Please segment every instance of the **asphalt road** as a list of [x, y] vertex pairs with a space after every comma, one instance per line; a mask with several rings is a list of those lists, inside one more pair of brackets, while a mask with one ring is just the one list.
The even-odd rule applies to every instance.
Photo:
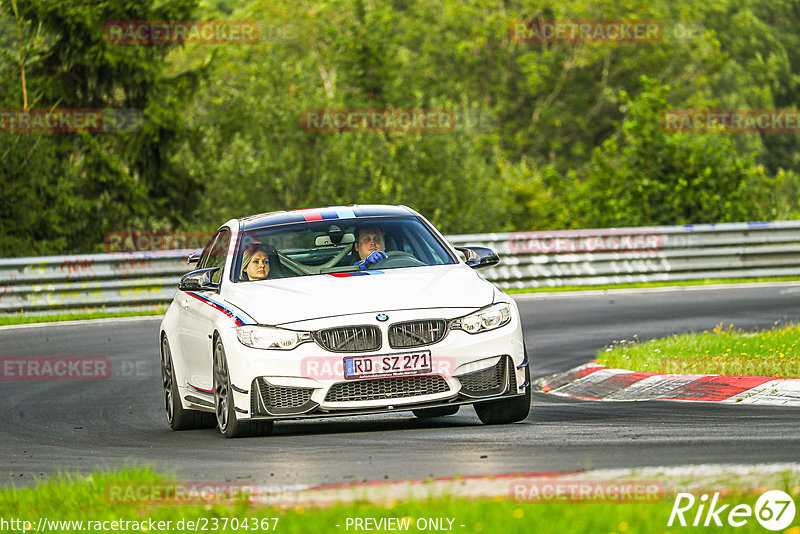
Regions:
[[[565, 471], [598, 468], [725, 463], [800, 462], [800, 442], [797, 438], [800, 409], [676, 402], [604, 403], [558, 398], [536, 392], [530, 417], [523, 423], [496, 427], [482, 426], [469, 406], [454, 416], [422, 422], [409, 414], [277, 423], [272, 437], [226, 440], [215, 430], [173, 432], [167, 427], [161, 407], [157, 336], [159, 321], [151, 318], [90, 324], [0, 329], [0, 352], [3, 358], [63, 356], [109, 358], [112, 375], [102, 381], [0, 380], [0, 484], [26, 485], [57, 470], [90, 470], [125, 465], [151, 465], [188, 481], [242, 481], [279, 486], [355, 481], [479, 475], [518, 472]], [[596, 353], [614, 340], [659, 337], [680, 332], [710, 328], [721, 322], [746, 329], [766, 328], [778, 322], [800, 320], [800, 286], [704, 290], [679, 290], [587, 295], [571, 294], [520, 296], [518, 300], [523, 315], [527, 348], [533, 359], [534, 377], [555, 373], [593, 359]]]

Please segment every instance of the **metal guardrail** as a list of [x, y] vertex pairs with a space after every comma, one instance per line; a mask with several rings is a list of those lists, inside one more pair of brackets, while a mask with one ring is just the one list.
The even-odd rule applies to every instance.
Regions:
[[448, 238], [453, 244], [484, 243], [497, 251], [501, 258], [501, 264], [481, 271], [487, 278], [503, 288], [552, 287], [569, 285], [584, 286], [628, 283], [787, 276], [800, 276], [800, 221], [779, 221], [773, 222], [712, 224], [660, 227], [646, 227], [545, 232], [519, 232], [500, 234], [455, 236]]
[[[504, 233], [447, 236], [452, 245], [478, 245], [493, 248], [501, 257], [500, 264], [480, 270], [481, 274], [503, 288], [550, 287], [569, 285], [587, 286], [624, 283], [783, 276], [800, 276], [800, 220], [752, 223], [732, 223], [682, 226]], [[43, 314], [90, 308], [112, 310], [165, 305], [172, 299], [180, 276], [190, 270], [184, 258], [193, 250], [0, 259], [0, 314], [17, 313]]]
[[141, 307], [145, 309], [168, 303], [172, 299], [180, 276], [190, 270], [185, 258], [194, 250], [165, 251], [0, 259], [0, 314], [19, 313], [58, 313], [80, 309], [97, 309], [104, 308], [111, 311]]

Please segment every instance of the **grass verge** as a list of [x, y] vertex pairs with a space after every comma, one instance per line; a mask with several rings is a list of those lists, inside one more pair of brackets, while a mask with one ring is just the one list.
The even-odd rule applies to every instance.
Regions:
[[667, 338], [640, 342], [635, 339], [616, 343], [598, 354], [598, 361], [607, 367], [627, 369], [633, 371], [684, 374], [705, 374], [746, 375], [782, 378], [800, 378], [800, 325], [792, 324], [757, 332], [745, 332], [730, 325], [726, 328], [721, 324], [710, 331], [677, 335]]
[[526, 293], [572, 291], [590, 291], [635, 288], [666, 287], [676, 287], [744, 283], [759, 283], [800, 281], [800, 277], [764, 277], [760, 278], [713, 279], [681, 281], [663, 282], [650, 282], [615, 284], [610, 284], [587, 286], [564, 286], [542, 287], [515, 289], [505, 289], [504, 291], [509, 294]]
[[27, 316], [23, 314], [0, 316], [0, 326], [24, 324], [47, 322], [55, 322], [79, 320], [87, 320], [105, 318], [162, 315], [167, 310], [166, 306], [161, 309], [145, 311], [97, 312], [79, 312], [37, 316]]
[[[563, 500], [533, 501], [516, 500], [510, 495], [488, 498], [466, 499], [453, 496], [414, 500], [390, 501], [383, 504], [361, 502], [309, 509], [300, 504], [282, 507], [254, 506], [244, 500], [229, 505], [143, 504], [119, 504], [112, 501], [110, 488], [125, 484], [145, 488], [148, 497], [153, 484], [165, 480], [150, 469], [128, 469], [95, 474], [85, 477], [64, 475], [56, 476], [34, 488], [0, 489], [0, 509], [4, 521], [18, 519], [30, 522], [31, 528], [22, 525], [22, 530], [36, 530], [42, 517], [47, 528], [37, 529], [60, 532], [86, 531], [104, 524], [100, 530], [111, 530], [111, 521], [133, 522], [117, 525], [116, 532], [151, 532], [178, 531], [181, 519], [184, 531], [273, 531], [283, 533], [345, 532], [359, 530], [348, 524], [348, 519], [410, 518], [408, 532], [431, 531], [429, 518], [436, 520], [449, 531], [468, 533], [526, 533], [539, 531], [581, 533], [650, 533], [683, 530], [679, 525], [667, 526], [676, 496], [670, 493], [651, 501], [605, 501], [599, 502]], [[720, 504], [746, 504], [753, 507], [762, 491], [727, 489], [722, 492]], [[765, 532], [752, 516], [743, 527], [717, 531]], [[798, 495], [798, 479], [786, 479], [781, 489], [792, 495]], [[800, 529], [792, 527], [784, 532], [798, 534]], [[694, 517], [694, 510], [686, 516], [690, 522]], [[59, 521], [74, 521], [70, 525]], [[422, 530], [418, 525], [429, 526]]]

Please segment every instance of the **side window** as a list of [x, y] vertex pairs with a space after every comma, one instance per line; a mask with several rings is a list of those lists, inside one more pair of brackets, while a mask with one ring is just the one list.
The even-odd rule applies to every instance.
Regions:
[[206, 267], [210, 253], [218, 236], [220, 235], [221, 231], [218, 231], [211, 237], [202, 252], [199, 260], [197, 265], [197, 269], [201, 269]]
[[212, 277], [212, 282], [216, 283], [220, 283], [222, 272], [224, 269], [231, 237], [230, 233], [227, 229], [223, 229], [218, 234], [211, 249], [204, 268], [221, 267]]

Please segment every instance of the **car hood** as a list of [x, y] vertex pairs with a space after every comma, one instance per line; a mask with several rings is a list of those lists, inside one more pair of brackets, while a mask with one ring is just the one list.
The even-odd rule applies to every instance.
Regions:
[[491, 304], [494, 293], [493, 286], [464, 264], [393, 269], [354, 276], [319, 275], [233, 284], [224, 298], [248, 314], [259, 324], [279, 325], [317, 318], [363, 313], [422, 308], [477, 308]]

